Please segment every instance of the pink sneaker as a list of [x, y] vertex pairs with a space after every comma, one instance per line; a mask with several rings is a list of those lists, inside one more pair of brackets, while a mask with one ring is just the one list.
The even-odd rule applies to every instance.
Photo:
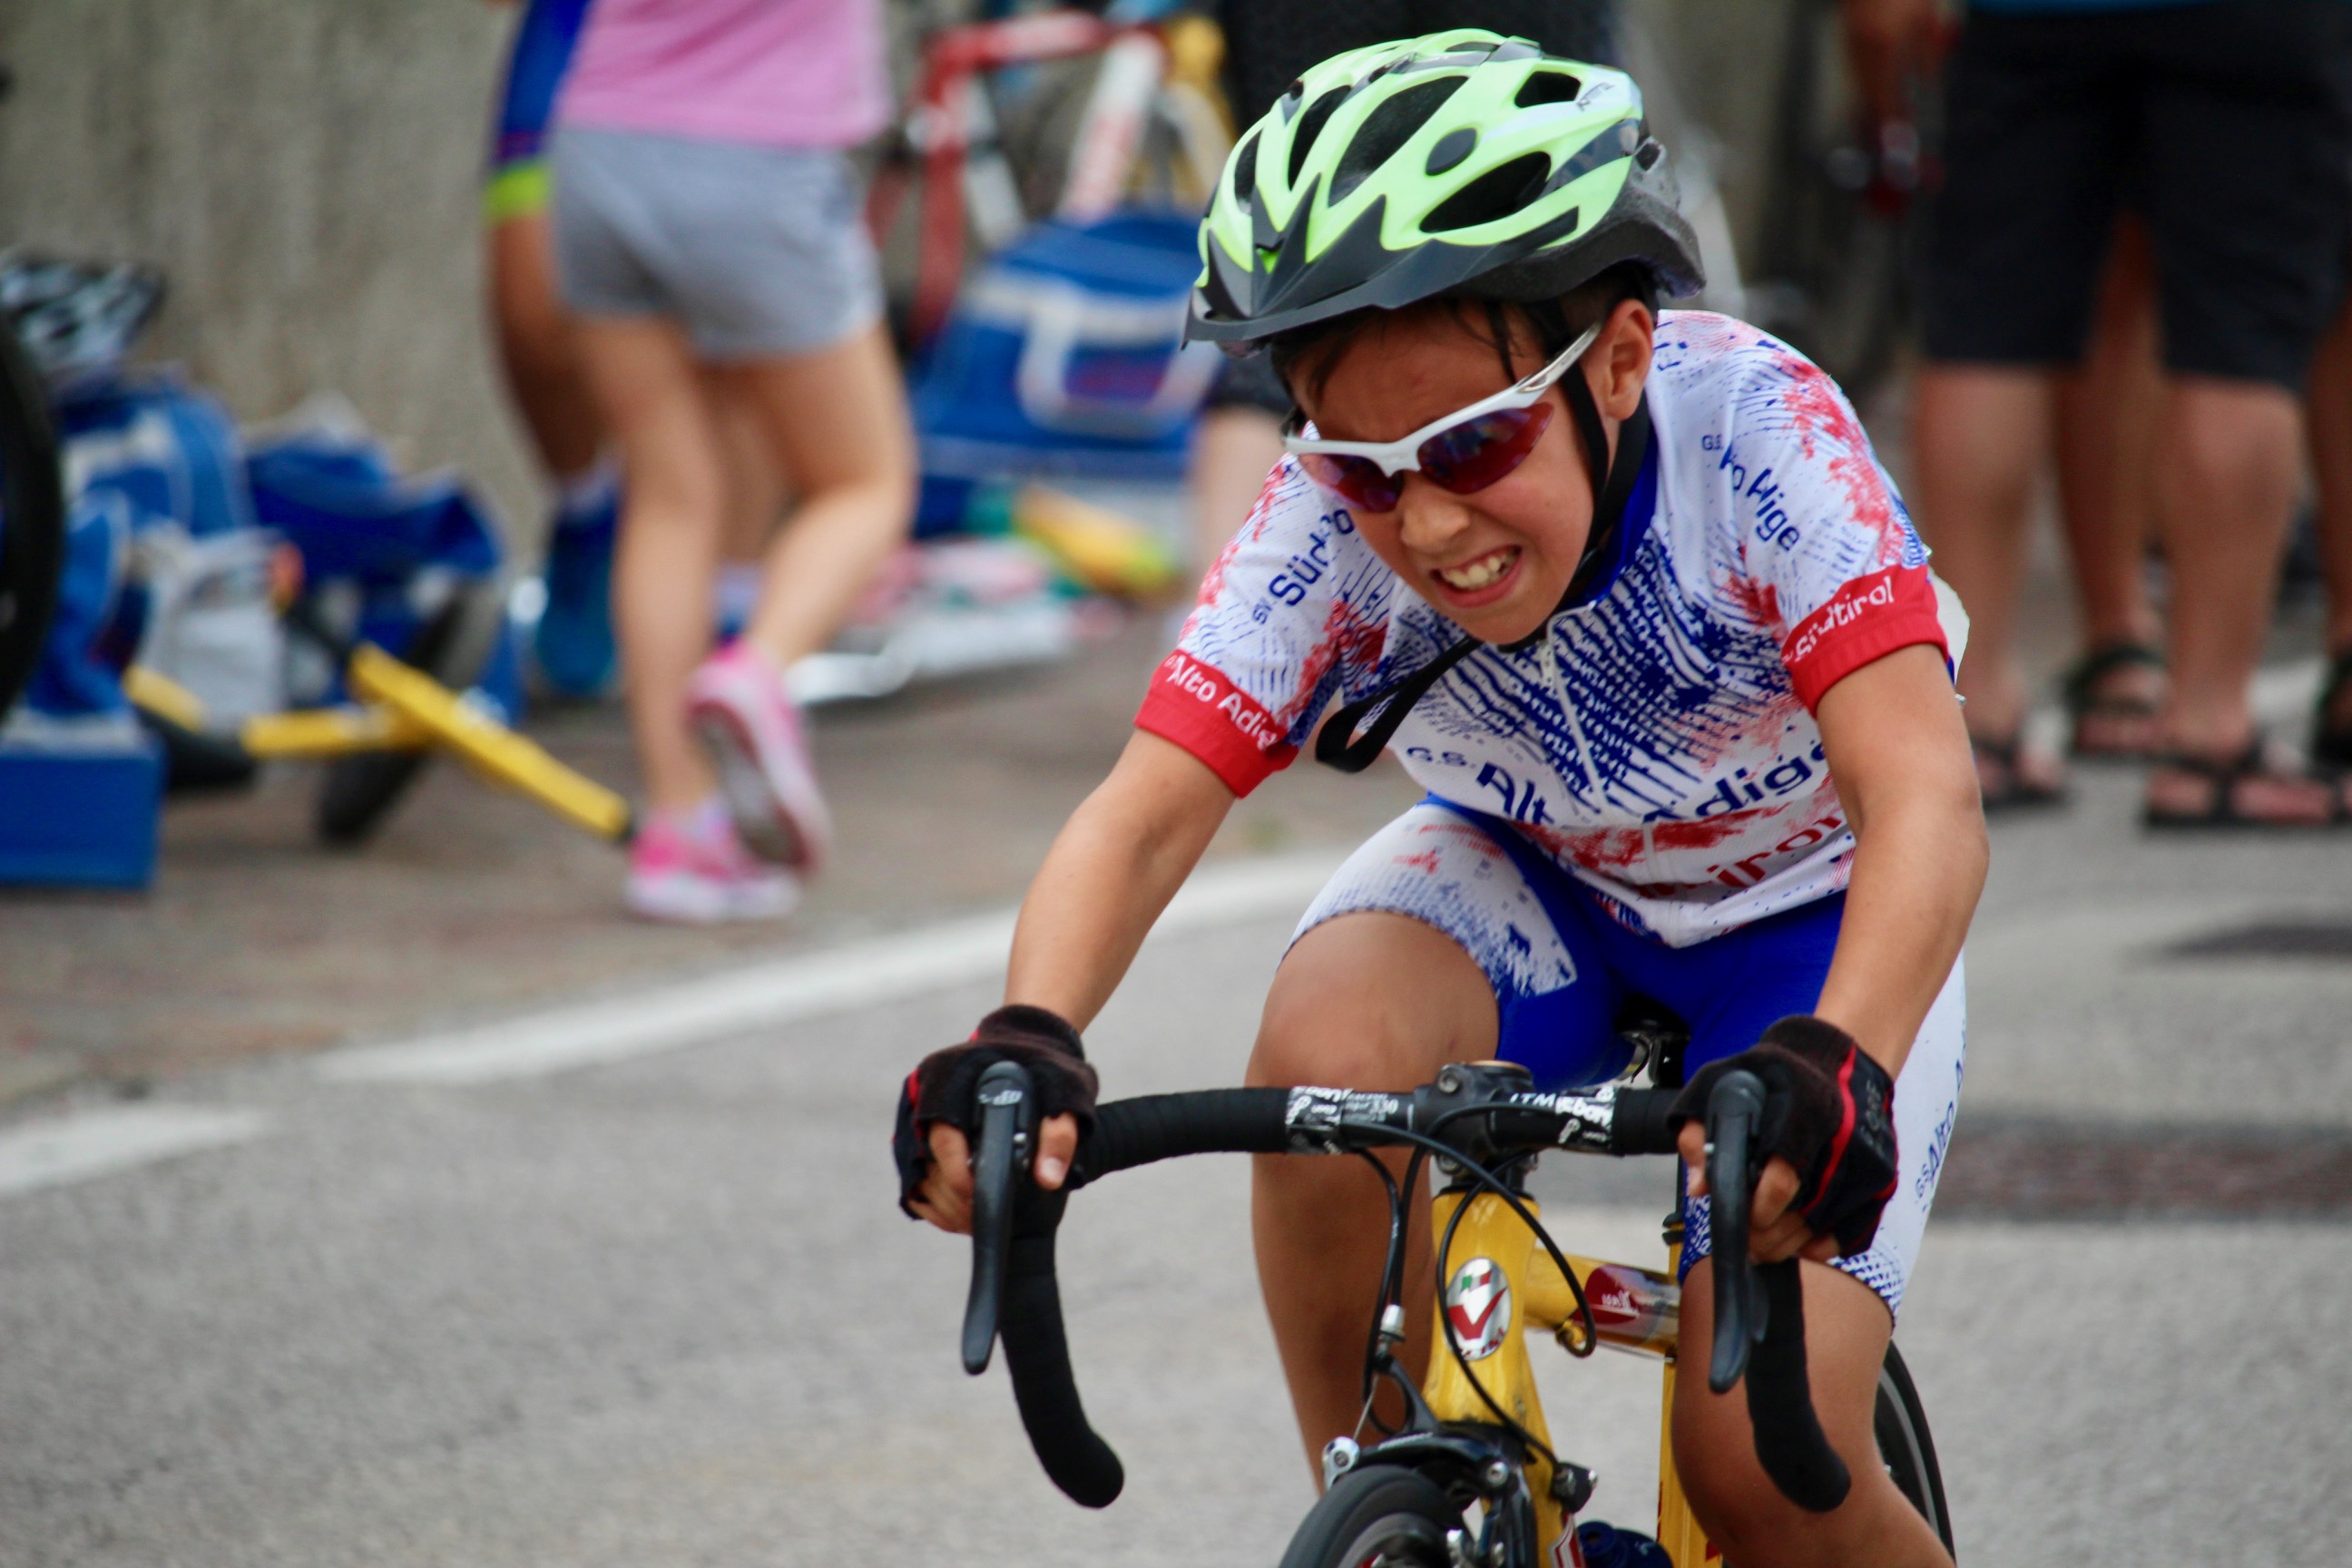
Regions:
[[700, 925], [784, 918], [800, 901], [800, 884], [791, 873], [753, 858], [737, 839], [723, 807], [715, 800], [696, 813], [651, 816], [633, 840], [624, 899], [629, 910], [641, 917], [666, 922]]
[[745, 641], [737, 640], [703, 663], [691, 676], [687, 690], [689, 719], [717, 767], [721, 791], [744, 845], [760, 857], [806, 872], [814, 872], [830, 848], [831, 822], [807, 752], [798, 713], [785, 692], [780, 672]]

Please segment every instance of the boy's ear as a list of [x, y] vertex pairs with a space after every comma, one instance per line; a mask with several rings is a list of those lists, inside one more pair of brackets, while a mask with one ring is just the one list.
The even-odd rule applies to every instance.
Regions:
[[1619, 301], [1609, 316], [1598, 347], [1595, 399], [1599, 411], [1607, 417], [1621, 421], [1631, 416], [1638, 404], [1651, 367], [1655, 325], [1654, 315], [1640, 300], [1631, 299]]

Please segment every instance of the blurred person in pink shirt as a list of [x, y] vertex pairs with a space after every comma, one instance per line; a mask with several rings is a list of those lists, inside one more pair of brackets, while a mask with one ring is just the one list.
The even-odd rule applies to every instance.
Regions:
[[[627, 485], [613, 594], [628, 700], [648, 805], [631, 855], [628, 906], [648, 918], [701, 922], [782, 916], [829, 847], [829, 819], [782, 672], [824, 644], [876, 569], [906, 536], [915, 492], [914, 442], [882, 316], [881, 284], [843, 150], [880, 130], [889, 113], [878, 0], [594, 0], [557, 107], [552, 149], [557, 262], [564, 301], [581, 317], [580, 347], [590, 384], [622, 453]], [[712, 656], [709, 632], [729, 485], [719, 409], [731, 401], [751, 411], [800, 505], [766, 558], [759, 604], [741, 638]]]

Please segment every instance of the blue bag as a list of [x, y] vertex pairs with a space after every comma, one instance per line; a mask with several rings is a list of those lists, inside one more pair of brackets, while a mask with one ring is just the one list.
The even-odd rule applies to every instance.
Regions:
[[[502, 557], [499, 536], [486, 505], [451, 473], [404, 478], [380, 445], [352, 422], [335, 419], [257, 443], [245, 462], [255, 510], [261, 523], [290, 542], [302, 555], [307, 592], [341, 606], [338, 630], [401, 656], [454, 592], [496, 595]], [[502, 614], [495, 637], [463, 670], [445, 668], [436, 672], [459, 685], [478, 681], [511, 722], [521, 709], [520, 663]], [[296, 693], [301, 700], [329, 701], [342, 697], [339, 674], [324, 670], [314, 689]]]
[[145, 598], [129, 580], [131, 544], [144, 531], [168, 524], [199, 539], [255, 527], [236, 424], [226, 409], [165, 369], [85, 378], [57, 395], [55, 409], [68, 509], [68, 531], [57, 608], [39, 668], [26, 689], [26, 707], [57, 718], [129, 712], [117, 674], [136, 648], [145, 616]]
[[991, 261], [967, 284], [917, 379], [912, 398], [926, 478], [919, 532], [955, 527], [976, 481], [1055, 473], [1147, 479], [1181, 477], [1195, 418], [1221, 362], [1214, 346], [1181, 342], [1186, 303], [1199, 267], [1194, 217], [1171, 212], [1127, 211], [1090, 224], [1044, 223]]

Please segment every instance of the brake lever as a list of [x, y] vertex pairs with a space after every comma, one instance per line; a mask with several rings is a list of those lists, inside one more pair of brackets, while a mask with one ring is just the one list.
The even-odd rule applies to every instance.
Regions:
[[988, 1368], [997, 1335], [1018, 1182], [1024, 1171], [1035, 1142], [1036, 1108], [1032, 1079], [1027, 1070], [1013, 1061], [999, 1061], [982, 1072], [974, 1094], [981, 1125], [973, 1155], [972, 1268], [961, 1337], [961, 1361], [968, 1374], [978, 1375]]
[[1727, 1392], [1745, 1375], [1753, 1346], [1764, 1337], [1768, 1307], [1757, 1283], [1749, 1253], [1750, 1208], [1756, 1174], [1752, 1143], [1766, 1103], [1763, 1086], [1755, 1075], [1741, 1069], [1726, 1074], [1711, 1090], [1706, 1110], [1707, 1172], [1710, 1208], [1710, 1255], [1714, 1261], [1714, 1334], [1708, 1379], [1710, 1390], [1719, 1394]]

